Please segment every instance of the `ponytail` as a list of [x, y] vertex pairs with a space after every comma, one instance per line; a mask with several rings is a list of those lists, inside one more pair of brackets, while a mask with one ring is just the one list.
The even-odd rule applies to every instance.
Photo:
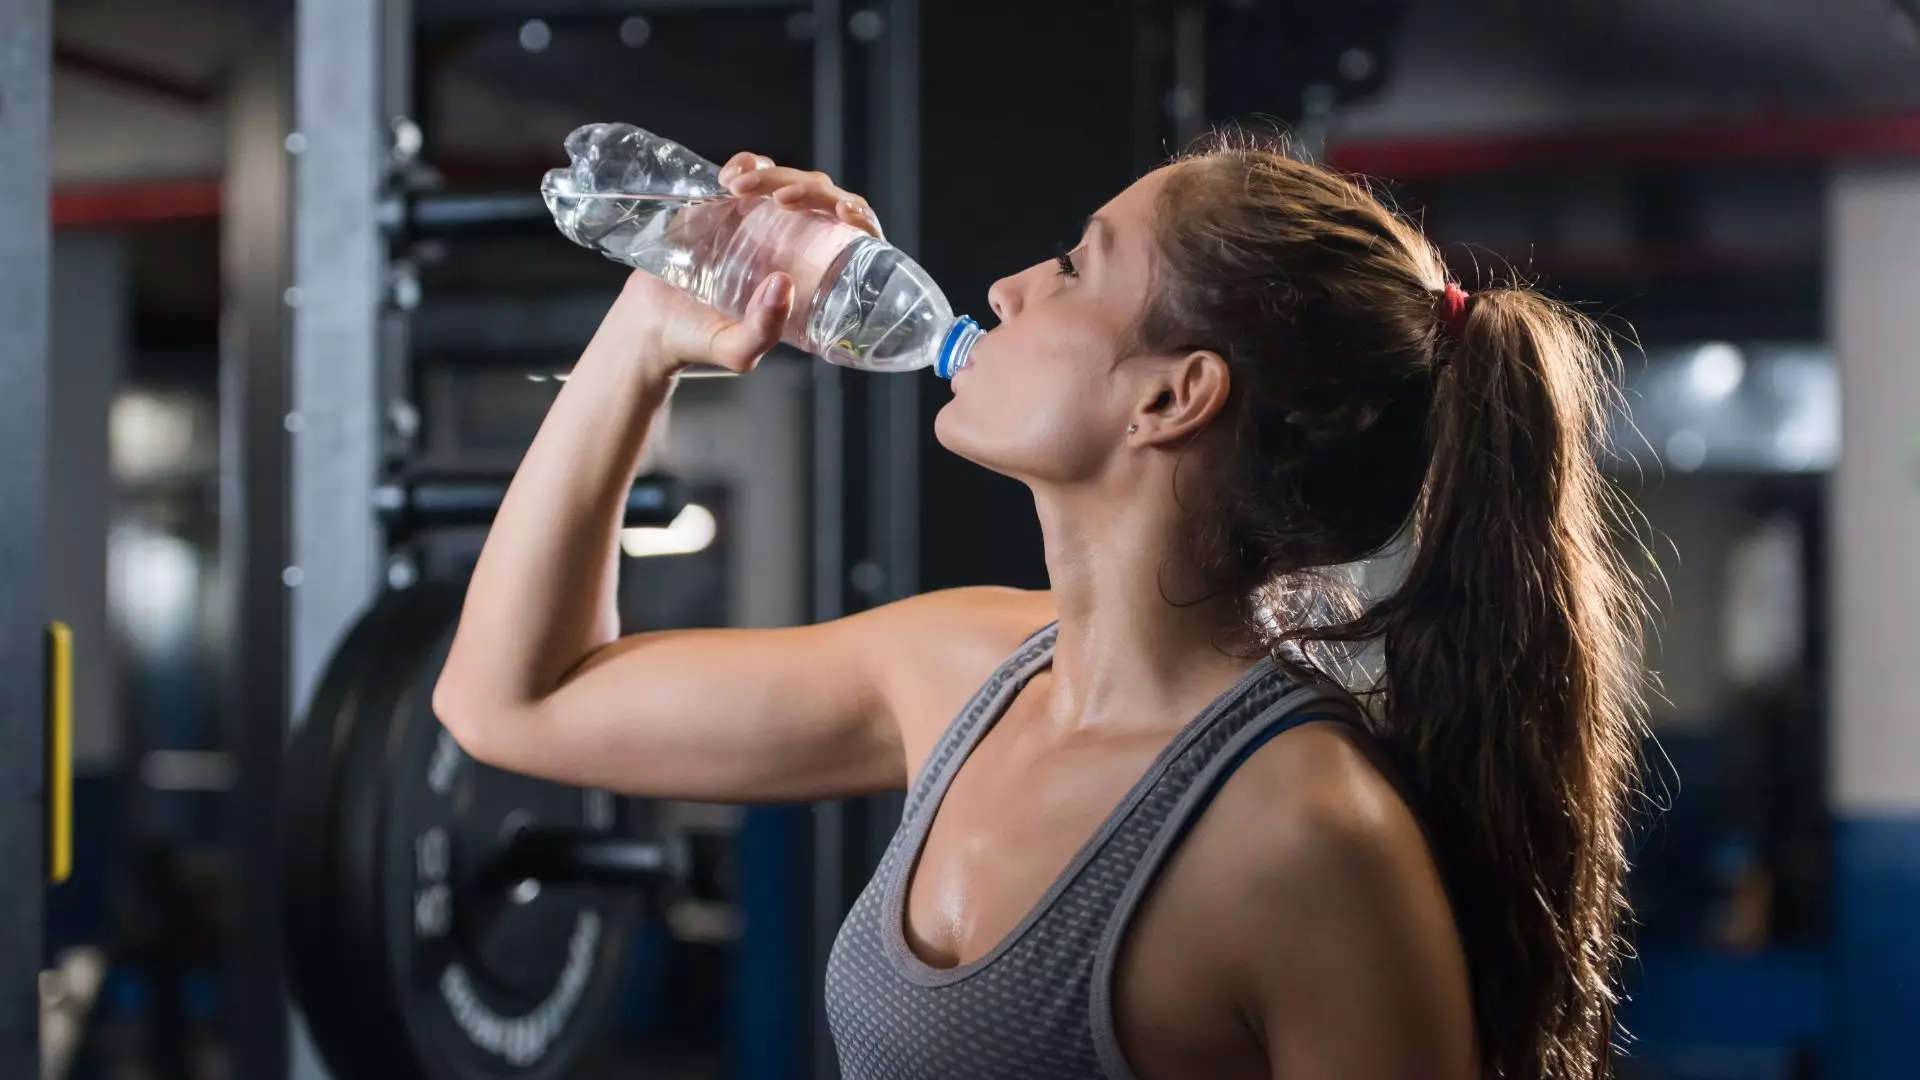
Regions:
[[1625, 905], [1625, 814], [1644, 731], [1640, 639], [1644, 606], [1637, 580], [1613, 544], [1613, 528], [1626, 525], [1625, 507], [1599, 468], [1616, 354], [1598, 326], [1528, 288], [1509, 287], [1474, 294], [1454, 332], [1438, 335], [1428, 427], [1431, 465], [1415, 507], [1411, 559], [1399, 586], [1353, 621], [1331, 627], [1302, 627], [1282, 635], [1305, 642], [1381, 641], [1380, 725], [1402, 760], [1450, 891], [1471, 964], [1480, 1040], [1490, 1076], [1583, 1079], [1607, 1076]]

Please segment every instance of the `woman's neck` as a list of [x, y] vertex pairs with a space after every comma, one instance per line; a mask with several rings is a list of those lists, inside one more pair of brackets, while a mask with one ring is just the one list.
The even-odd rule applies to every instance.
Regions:
[[1183, 551], [1176, 508], [1133, 502], [1036, 495], [1053, 599], [1059, 620], [1051, 672], [1050, 719], [1064, 730], [1097, 726], [1116, 730], [1158, 728], [1185, 721], [1248, 670], [1259, 653], [1248, 648], [1235, 599], [1221, 596], [1195, 602], [1211, 591]]

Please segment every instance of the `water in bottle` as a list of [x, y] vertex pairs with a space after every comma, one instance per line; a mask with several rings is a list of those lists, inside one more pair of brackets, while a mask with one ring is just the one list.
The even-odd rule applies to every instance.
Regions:
[[778, 269], [793, 277], [795, 301], [781, 340], [833, 363], [871, 371], [904, 371], [927, 367], [948, 378], [964, 364], [981, 331], [972, 318], [955, 315], [941, 291], [921, 267], [896, 248], [823, 212], [785, 209], [766, 196], [735, 197], [719, 183], [717, 167], [685, 148], [629, 124], [591, 124], [575, 130], [565, 142], [572, 165], [548, 172], [542, 183], [543, 197], [563, 235], [620, 263], [651, 273], [719, 309], [738, 317], [765, 276]]

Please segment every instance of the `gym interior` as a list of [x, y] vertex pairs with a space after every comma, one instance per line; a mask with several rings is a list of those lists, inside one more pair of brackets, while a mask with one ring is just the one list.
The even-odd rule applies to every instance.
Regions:
[[[1920, 8], [1910, 0], [1489, 0], [0, 0], [0, 724], [7, 795], [0, 817], [0, 1057], [48, 1079], [263, 1080], [369, 1077], [837, 1077], [820, 987], [832, 939], [902, 817], [900, 795], [782, 806], [657, 802], [485, 772], [438, 728], [428, 700], [462, 589], [513, 470], [625, 275], [557, 234], [538, 187], [577, 125], [622, 120], [677, 140], [716, 163], [743, 149], [825, 174], [869, 200], [893, 243], [979, 316], [989, 284], [1077, 236], [1083, 216], [1194, 138], [1225, 125], [1286, 133], [1296, 153], [1369, 180], [1426, 229], [1465, 288], [1506, 267], [1602, 322], [1625, 358], [1607, 478], [1641, 514], [1653, 611], [1644, 662], [1655, 678], [1644, 789], [1630, 821], [1632, 925], [1614, 1062], [1619, 1076], [1667, 1080], [1915, 1077], [1920, 1057], [1920, 566]], [[942, 449], [930, 426], [950, 391], [928, 372], [870, 374], [779, 348], [746, 377], [684, 377], [626, 509], [617, 598], [627, 630], [811, 624], [954, 585], [1048, 586], [1029, 492]], [[483, 903], [473, 870], [507, 846], [516, 862]]]

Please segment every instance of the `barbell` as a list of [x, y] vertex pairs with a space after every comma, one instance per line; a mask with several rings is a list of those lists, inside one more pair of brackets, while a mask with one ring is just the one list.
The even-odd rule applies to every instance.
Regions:
[[[689, 845], [666, 826], [655, 804], [513, 774], [472, 760], [436, 720], [429, 701], [459, 614], [462, 586], [431, 582], [385, 594], [356, 622], [331, 657], [284, 761], [281, 815], [288, 980], [321, 1055], [339, 1080], [376, 1076], [423, 1080], [499, 1077], [534, 1080], [572, 1076], [603, 1039], [643, 909], [678, 888], [691, 873]], [[628, 500], [627, 524], [665, 524], [685, 502], [669, 483], [651, 495]]]

